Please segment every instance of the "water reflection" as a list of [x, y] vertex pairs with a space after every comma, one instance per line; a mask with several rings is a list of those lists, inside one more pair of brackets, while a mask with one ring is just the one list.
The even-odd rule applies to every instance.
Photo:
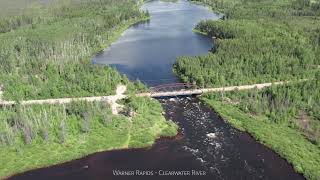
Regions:
[[120, 72], [125, 74], [132, 80], [139, 79], [149, 85], [153, 85], [179, 81], [172, 72], [172, 66], [177, 56], [186, 55], [193, 55], [207, 54], [212, 45], [211, 39], [191, 32], [196, 24], [203, 19], [218, 19], [218, 16], [202, 6], [198, 6], [185, 1], [179, 1], [176, 3], [172, 3], [157, 1], [153, 1], [144, 5], [143, 9], [148, 9], [152, 19], [148, 22], [135, 25], [125, 32], [122, 37], [104, 52], [99, 54], [93, 58], [93, 63], [104, 64], [108, 64], [116, 67]]
[[[190, 98], [181, 98], [159, 99], [165, 110], [167, 119], [171, 119], [178, 123], [181, 130], [180, 134], [174, 139], [161, 139], [152, 147], [148, 149], [134, 149], [97, 153], [88, 157], [47, 168], [30, 171], [11, 178], [16, 179], [48, 180], [53, 179], [74, 179], [78, 180], [91, 179], [101, 180], [106, 179], [128, 179], [132, 180], [151, 179], [184, 179], [211, 179], [236, 179], [280, 179], [285, 180], [304, 179], [302, 175], [295, 173], [290, 165], [271, 150], [260, 144], [247, 134], [234, 129], [226, 123], [213, 111], [197, 99]], [[93, 59], [95, 63], [113, 65], [132, 80], [139, 78], [149, 85], [161, 84], [178, 81], [171, 71], [171, 67], [175, 60], [176, 56], [206, 54], [211, 47], [210, 39], [193, 33], [191, 30], [199, 20], [208, 18], [216, 19], [219, 17], [203, 7], [194, 5], [184, 1], [178, 1], [178, 3], [172, 3], [153, 1], [146, 4], [143, 8], [148, 9], [151, 15], [150, 22], [135, 25], [125, 32], [122, 37], [107, 50], [99, 54]], [[201, 170], [207, 172], [206, 176], [125, 176], [113, 176], [113, 169], [126, 170]]]

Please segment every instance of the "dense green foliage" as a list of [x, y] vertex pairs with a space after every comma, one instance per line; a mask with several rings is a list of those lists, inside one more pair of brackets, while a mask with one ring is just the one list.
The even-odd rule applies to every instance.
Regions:
[[316, 80], [312, 80], [303, 82], [292, 83], [284, 86], [275, 86], [262, 90], [256, 90], [232, 92], [226, 92], [218, 94], [208, 94], [203, 99], [210, 104], [214, 109], [233, 125], [237, 128], [248, 132], [254, 136], [255, 138], [274, 150], [293, 164], [297, 171], [303, 173], [306, 178], [316, 180], [320, 178], [320, 173], [319, 169], [320, 165], [320, 74], [318, 74]]
[[[146, 89], [140, 81], [133, 85], [126, 77], [121, 75], [114, 69], [108, 66], [99, 66], [91, 63], [91, 56], [105, 48], [112, 42], [127, 28], [132, 24], [148, 18], [148, 12], [142, 12], [138, 9], [143, 1], [133, 0], [58, 0], [51, 1], [32, 0], [13, 0], [17, 11], [11, 10], [10, 2], [0, 2], [0, 91], [4, 89], [4, 98], [19, 101], [23, 99], [36, 99], [62, 97], [72, 97], [113, 94], [118, 84], [126, 84], [130, 94], [138, 89]], [[121, 115], [112, 115], [109, 105], [104, 102], [76, 102], [66, 105], [38, 105], [26, 106], [18, 105], [11, 107], [4, 106], [0, 108], [0, 178], [31, 169], [55, 164], [82, 157], [95, 152], [121, 148], [144, 147], [152, 145], [156, 139], [162, 136], [173, 136], [177, 134], [177, 125], [170, 121], [166, 121], [162, 114], [162, 108], [159, 102], [149, 98], [131, 97], [121, 102], [125, 107]]]
[[4, 87], [4, 97], [8, 99], [28, 99], [71, 96], [107, 95], [112, 93], [118, 83], [128, 84], [128, 80], [120, 75], [113, 69], [109, 67], [100, 67], [92, 64], [90, 59], [93, 54], [105, 48], [113, 41], [131, 24], [147, 18], [147, 13], [140, 12], [139, 8], [142, 1], [126, 0], [97, 0], [85, 1], [87, 0], [75, 1], [71, 0], [63, 3], [54, 3], [49, 6], [30, 8], [25, 13], [17, 15], [0, 15], [0, 82]]
[[177, 134], [177, 127], [172, 121], [166, 121], [162, 114], [162, 107], [157, 101], [149, 98], [133, 97], [123, 101], [125, 106], [124, 113], [128, 108], [135, 113], [133, 117], [122, 115], [112, 115], [109, 105], [99, 102], [92, 103], [80, 102], [75, 102], [66, 106], [58, 105], [44, 105], [8, 107], [0, 110], [0, 178], [19, 172], [38, 167], [50, 165], [81, 157], [95, 152], [113, 149], [136, 147], [145, 147], [153, 144], [156, 138], [163, 136], [173, 136]]
[[[215, 45], [211, 53], [205, 56], [193, 57], [179, 57], [174, 67], [175, 72], [180, 76], [183, 81], [195, 81], [201, 86], [215, 86], [245, 84], [278, 80], [286, 80], [294, 78], [307, 78], [317, 70], [320, 63], [320, 18], [312, 15], [319, 15], [319, 9], [313, 7], [320, 2], [310, 2], [308, 6], [298, 7], [301, 0], [293, 1], [276, 1], [266, 0], [262, 1], [244, 0], [230, 1], [226, 0], [220, 1], [211, 0], [206, 2], [225, 13], [224, 20], [215, 21], [211, 20], [203, 21], [196, 26], [196, 30], [206, 33], [211, 37], [216, 36]], [[297, 16], [301, 10], [314, 12], [309, 16]]]
[[237, 128], [244, 131], [248, 132], [256, 139], [265, 145], [271, 148], [281, 156], [290, 162], [294, 167], [296, 171], [302, 173], [308, 179], [314, 180], [318, 180], [320, 176], [319, 165], [320, 167], [320, 148], [315, 145], [311, 143], [303, 136], [297, 131], [285, 125], [282, 125], [278, 123], [270, 122], [267, 117], [261, 116], [253, 116], [247, 114], [235, 107], [230, 104], [223, 103], [210, 98], [209, 99], [204, 97], [203, 99], [213, 108], [225, 119], [232, 125]]
[[[235, 127], [248, 132], [261, 142], [274, 150], [294, 165], [297, 171], [303, 173], [306, 178], [316, 180], [320, 178], [320, 73], [320, 1], [299, 0], [287, 1], [277, 1], [265, 0], [260, 1], [248, 0], [196, 0], [208, 5], [224, 14], [222, 20], [214, 21], [210, 20], [199, 22], [194, 31], [214, 38], [214, 45], [211, 52], [207, 56], [189, 57], [179, 57], [173, 69], [183, 81], [196, 82], [201, 86], [221, 86], [247, 84], [285, 80], [289, 80], [290, 84], [275, 86], [262, 90], [254, 90], [230, 92], [224, 92], [217, 94], [208, 94], [202, 98]], [[297, 79], [309, 79], [306, 81], [294, 81]]]
[[226, 102], [233, 105], [243, 112], [256, 116], [266, 116], [270, 122], [285, 125], [302, 132], [312, 142], [316, 144], [320, 147], [320, 75], [317, 80], [293, 83], [281, 86], [275, 86], [262, 90], [257, 90], [257, 89], [248, 91], [228, 92], [217, 94], [211, 94], [206, 96], [207, 98]]

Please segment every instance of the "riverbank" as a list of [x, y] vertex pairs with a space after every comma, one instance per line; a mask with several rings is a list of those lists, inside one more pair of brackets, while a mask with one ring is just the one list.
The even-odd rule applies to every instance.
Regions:
[[263, 116], [257, 116], [249, 115], [243, 112], [237, 108], [230, 104], [215, 100], [207, 97], [200, 98], [214, 109], [218, 113], [220, 114], [222, 118], [232, 125], [234, 127], [242, 131], [247, 132], [253, 136], [256, 140], [273, 150], [290, 163], [291, 163], [296, 171], [303, 174], [307, 179], [317, 180], [320, 176], [319, 168], [320, 164], [320, 149], [316, 145], [311, 143], [299, 132], [291, 128], [286, 125], [280, 125], [276, 123], [269, 122], [267, 117]]
[[270, 81], [272, 82], [281, 80], [293, 82], [301, 78], [308, 78], [311, 82], [268, 88], [264, 90], [255, 89], [245, 92], [224, 92], [205, 95], [202, 99], [222, 116], [228, 122], [236, 128], [249, 133], [258, 141], [267, 146], [293, 165], [296, 171], [303, 174], [307, 179], [319, 179], [320, 175], [318, 170], [320, 166], [320, 120], [319, 101], [320, 75], [318, 67], [319, 45], [319, 18], [320, 12], [319, 3], [313, 1], [305, 4], [300, 1], [289, 2], [277, 1], [265, 1], [263, 5], [254, 1], [243, 2], [226, 0], [222, 1], [211, 0], [207, 1], [198, 0], [225, 14], [224, 20], [215, 21], [211, 20], [202, 21], [195, 28], [194, 32], [216, 38], [215, 47], [209, 55], [194, 57], [179, 57], [173, 68], [176, 74], [185, 82], [197, 82], [197, 85], [205, 87], [230, 86]]
[[39, 10], [35, 7], [28, 10], [29, 14], [13, 16], [2, 16], [0, 20], [0, 40], [4, 43], [0, 46], [1, 70], [0, 83], [3, 87], [3, 99], [10, 100], [44, 99], [62, 97], [79, 97], [99, 95], [110, 95], [115, 93], [114, 90], [118, 84], [126, 84], [130, 92], [139, 87], [133, 86], [126, 77], [119, 74], [115, 69], [108, 66], [101, 66], [92, 64], [91, 60], [92, 56], [111, 45], [127, 28], [136, 23], [148, 20], [149, 16], [147, 12], [140, 11], [141, 2], [133, 2], [128, 3], [122, 0], [117, 2], [97, 1], [92, 1], [70, 2], [63, 4], [55, 4], [48, 7], [44, 7]]
[[23, 107], [9, 108], [0, 110], [0, 117], [8, 120], [6, 121], [1, 121], [0, 125], [2, 133], [1, 138], [0, 161], [3, 162], [0, 166], [0, 178], [4, 178], [14, 174], [37, 168], [49, 166], [81, 158], [90, 154], [97, 152], [119, 149], [150, 147], [159, 137], [174, 137], [177, 133], [177, 125], [170, 121], [166, 121], [162, 114], [163, 110], [160, 104], [155, 100], [148, 98], [140, 98], [136, 97], [127, 99], [121, 103], [124, 107], [122, 114], [118, 115], [112, 115], [110, 106], [103, 103], [93, 103], [79, 102], [70, 104], [65, 106], [53, 105], [34, 105], [27, 108]]
[[208, 33], [206, 32], [201, 31], [194, 28], [192, 31], [196, 33], [204, 36], [208, 36]]
[[[312, 11], [315, 15], [305, 16], [301, 16], [297, 15], [298, 8], [291, 8], [298, 5], [294, 3], [272, 2], [268, 0], [262, 12], [258, 14], [258, 9], [262, 8], [260, 4], [255, 2], [251, 2], [244, 4], [239, 1], [232, 2], [227, 0], [220, 3], [214, 0], [209, 1], [205, 1], [215, 9], [222, 9], [225, 15], [223, 20], [206, 20], [199, 23], [195, 26], [196, 32], [206, 33], [210, 37], [216, 37], [215, 44], [215, 53], [209, 53], [208, 55], [195, 57], [179, 57], [174, 65], [174, 70], [184, 82], [197, 82], [198, 86], [211, 87], [215, 87], [258, 83], [284, 80], [301, 79], [313, 76], [317, 69], [319, 62], [317, 58], [320, 55], [317, 30], [319, 27], [318, 22], [316, 5], [310, 4], [309, 7], [304, 7], [303, 11]], [[267, 8], [272, 6], [272, 10]]]
[[[30, 13], [23, 16], [4, 16], [0, 21], [0, 39], [3, 43], [0, 47], [0, 83], [3, 87], [3, 99], [16, 101], [60, 97], [81, 97], [99, 95], [113, 95], [118, 84], [127, 84], [129, 94], [145, 87], [140, 84], [133, 84], [125, 77], [109, 66], [101, 66], [92, 64], [91, 59], [93, 55], [109, 46], [121, 36], [124, 31], [132, 25], [149, 19], [148, 13], [139, 11], [142, 1], [137, 3], [133, 1], [120, 1], [90, 1], [72, 2], [50, 7], [44, 7], [37, 10], [33, 9], [27, 9]], [[129, 97], [119, 102], [124, 108], [119, 115], [112, 115], [112, 108], [105, 102], [76, 102], [66, 105], [29, 105], [3, 106], [0, 110], [0, 172], [0, 178], [4, 178], [15, 174], [37, 168], [49, 166], [80, 158], [96, 152], [118, 149], [150, 147], [159, 137], [174, 137], [177, 133], [177, 125], [170, 121], [166, 121], [162, 114], [162, 108], [159, 102], [148, 98], [135, 97], [128, 95]]]

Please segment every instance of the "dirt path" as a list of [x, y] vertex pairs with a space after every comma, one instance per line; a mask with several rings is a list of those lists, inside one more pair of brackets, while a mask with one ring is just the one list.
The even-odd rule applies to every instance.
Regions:
[[0, 84], [0, 103], [2, 101], [3, 93], [3, 85]]
[[[223, 92], [239, 90], [246, 90], [253, 89], [258, 88], [256, 89], [261, 89], [272, 86], [273, 85], [281, 85], [290, 83], [290, 81], [278, 81], [280, 82], [268, 83], [255, 84], [247, 85], [233, 86], [229, 86], [217, 88], [208, 88], [189, 90], [178, 91], [166, 92], [150, 93], [146, 93], [138, 94], [138, 96], [142, 96], [159, 97], [163, 97], [168, 96], [166, 97], [181, 95], [185, 95], [200, 94], [212, 92]], [[303, 82], [309, 80], [307, 79], [303, 79], [298, 82]]]
[[[55, 99], [33, 100], [20, 101], [20, 105], [43, 104], [65, 104], [70, 103], [74, 101], [86, 101], [90, 102], [97, 101], [107, 101], [111, 106], [113, 114], [118, 114], [118, 110], [123, 106], [117, 103], [118, 100], [123, 99], [128, 96], [124, 94], [126, 91], [126, 86], [122, 85], [117, 85], [116, 95], [106, 96], [83, 97], [77, 98], [59, 98]], [[170, 92], [148, 93], [140, 93], [135, 95], [142, 97], [150, 97], [171, 96], [182, 95], [195, 94], [199, 94], [211, 92], [219, 92], [239, 90], [245, 90], [257, 88], [257, 89], [261, 89], [275, 85], [281, 85], [286, 84], [291, 82], [287, 81], [279, 81], [281, 82], [268, 83], [254, 84], [250, 85], [232, 86], [216, 88], [209, 88], [190, 90], [186, 90]], [[17, 103], [14, 101], [5, 101], [0, 99], [0, 105], [13, 105]], [[306, 81], [304, 78], [301, 82]]]
[[112, 110], [112, 114], [117, 115], [119, 112], [123, 107], [123, 105], [118, 104], [117, 101], [121, 99], [123, 99], [127, 96], [123, 94], [126, 92], [127, 88], [126, 86], [122, 85], [118, 85], [116, 91], [116, 95], [112, 96], [109, 96], [107, 101], [110, 105]]
[[[74, 101], [86, 101], [90, 102], [99, 101], [104, 101], [110, 104], [112, 111], [112, 113], [116, 115], [123, 106], [117, 103], [118, 100], [123, 99], [127, 96], [123, 94], [125, 93], [127, 88], [123, 85], [118, 85], [116, 91], [116, 95], [106, 96], [87, 97], [73, 98], [61, 98], [53, 99], [35, 100], [31, 100], [21, 101], [20, 104], [23, 105], [42, 104], [66, 104], [70, 103]], [[0, 98], [0, 105], [13, 105], [17, 103], [14, 101], [5, 101]], [[2, 92], [0, 90], [0, 96]]]

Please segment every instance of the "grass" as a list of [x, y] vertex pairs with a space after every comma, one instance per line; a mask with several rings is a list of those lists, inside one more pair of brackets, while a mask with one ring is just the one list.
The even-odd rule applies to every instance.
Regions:
[[320, 179], [320, 150], [317, 146], [306, 139], [302, 134], [295, 130], [285, 125], [280, 124], [267, 121], [267, 118], [262, 116], [255, 117], [247, 114], [241, 111], [237, 108], [229, 104], [222, 103], [222, 102], [204, 97], [201, 99], [209, 105], [234, 127], [238, 129], [249, 133], [257, 140], [268, 147], [272, 149], [282, 157], [292, 164], [297, 172], [302, 173], [307, 179], [316, 180]]
[[195, 33], [200, 34], [206, 36], [208, 36], [208, 33], [206, 32], [204, 32], [194, 28], [192, 31]]
[[[40, 167], [44, 167], [80, 158], [96, 152], [118, 149], [147, 147], [153, 144], [157, 138], [162, 137], [173, 136], [177, 134], [177, 125], [170, 121], [166, 121], [162, 114], [162, 106], [155, 100], [147, 98], [136, 97], [130, 98], [124, 102], [126, 108], [131, 108], [134, 103], [135, 117], [128, 117], [123, 115], [115, 116], [111, 115], [110, 107], [100, 103], [75, 103], [65, 107], [56, 105], [23, 107], [22, 111], [24, 115], [24, 123], [32, 127], [32, 139], [30, 143], [25, 143], [25, 134], [23, 130], [26, 125], [5, 123], [17, 116], [17, 109], [4, 109], [0, 110], [0, 116], [1, 120], [0, 125], [0, 137], [6, 137], [14, 134], [14, 138], [9, 141], [0, 141], [0, 178], [4, 178], [17, 173]], [[43, 138], [41, 129], [49, 126], [47, 140]], [[61, 122], [65, 121], [65, 132], [62, 132], [63, 136], [61, 140]], [[89, 114], [87, 118], [83, 115], [85, 113]], [[48, 123], [44, 125], [40, 125], [44, 122]], [[83, 127], [87, 124], [87, 128]]]

